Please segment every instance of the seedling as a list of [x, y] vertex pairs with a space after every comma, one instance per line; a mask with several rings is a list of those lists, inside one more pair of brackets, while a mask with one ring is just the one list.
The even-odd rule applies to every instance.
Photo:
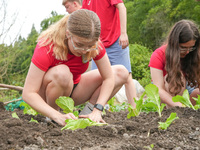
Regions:
[[167, 104], [162, 103], [161, 105], [160, 95], [159, 97], [159, 91], [157, 86], [153, 84], [150, 84], [146, 86], [145, 89], [145, 94], [146, 92], [148, 99], [149, 97], [149, 102], [145, 104], [144, 103], [144, 107], [146, 107], [150, 109], [154, 109], [158, 112], [159, 116], [160, 117], [161, 117], [161, 113], [166, 105]]
[[137, 100], [134, 98], [134, 100], [136, 104], [136, 108], [133, 108], [130, 104], [128, 108], [129, 114], [128, 112], [127, 118], [130, 119], [132, 117], [139, 116], [140, 113], [142, 109], [143, 105], [143, 97], [144, 97], [146, 93], [144, 92], [140, 98], [141, 99]]
[[23, 113], [26, 114], [32, 115], [36, 115], [40, 114], [31, 107], [31, 106], [24, 102], [23, 102], [19, 105], [21, 106], [19, 107], [24, 106], [24, 107]]
[[199, 109], [200, 107], [200, 97], [198, 94], [198, 98], [194, 98], [194, 97], [192, 98], [196, 101], [196, 105], [194, 107], [192, 104], [190, 100], [190, 98], [188, 90], [186, 89], [183, 93], [182, 97], [181, 95], [176, 95], [176, 96], [172, 98], [173, 102], [180, 102], [187, 107], [191, 108], [195, 110]]
[[12, 114], [13, 119], [14, 118], [19, 119], [19, 118], [16, 112], [15, 112], [13, 113]]
[[[161, 113], [166, 105], [167, 104], [162, 103], [161, 105], [161, 101], [159, 96], [158, 87], [157, 89], [156, 85], [150, 84], [145, 87], [145, 91], [138, 101], [136, 100], [135, 99], [136, 106], [137, 107], [133, 109], [131, 105], [128, 110], [129, 110], [129, 115], [128, 113], [127, 118], [130, 118], [132, 116], [138, 116], [142, 111], [147, 112], [156, 112], [154, 111], [158, 112], [159, 116], [160, 117], [161, 117]], [[143, 98], [145, 95], [146, 94], [148, 98], [145, 102], [143, 102]]]
[[145, 146], [143, 147], [149, 150], [153, 150], [154, 146], [154, 144], [149, 145], [151, 146]]
[[124, 102], [122, 104], [120, 103], [121, 104], [116, 104], [115, 101], [115, 97], [111, 98], [107, 103], [109, 104], [109, 111], [114, 112], [120, 112], [122, 110], [126, 110], [128, 108], [128, 104]]
[[38, 123], [38, 121], [32, 118], [31, 119], [29, 122], [33, 122]]
[[174, 113], [171, 113], [167, 120], [165, 121], [167, 122], [157, 122], [159, 123], [159, 127], [157, 128], [164, 130], [166, 130], [175, 119], [179, 119], [179, 117], [175, 116], [178, 114]]
[[[97, 123], [93, 121], [88, 118], [83, 119], [83, 118], [75, 120], [71, 119], [64, 120], [66, 121], [64, 122], [68, 123], [60, 130], [69, 129], [73, 130], [86, 128], [88, 126], [97, 126], [108, 125], [104, 123]], [[63, 112], [68, 113], [73, 113], [77, 118], [78, 116], [78, 111], [74, 111], [74, 102], [72, 98], [68, 97], [60, 96], [62, 97], [60, 97], [56, 100], [56, 104], [61, 108], [63, 109]]]

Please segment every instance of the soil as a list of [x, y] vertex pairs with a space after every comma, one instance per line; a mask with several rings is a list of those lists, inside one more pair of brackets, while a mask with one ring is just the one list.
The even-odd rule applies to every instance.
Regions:
[[[150, 114], [142, 113], [140, 116], [127, 119], [127, 115], [128, 111], [115, 112], [115, 113], [107, 111], [103, 118], [109, 125], [99, 127], [95, 126], [84, 129], [73, 130], [65, 130], [61, 131], [61, 127], [55, 123], [48, 123], [45, 121], [45, 117], [40, 115], [36, 116], [24, 115], [22, 110], [15, 110], [20, 119], [12, 118], [11, 114], [13, 113], [4, 109], [3, 105], [1, 105], [0, 112], [0, 149], [3, 150], [44, 150], [139, 150], [150, 149], [150, 145], [153, 144], [154, 146], [153, 150], [200, 150], [200, 110], [196, 111], [189, 108], [178, 108], [178, 107], [165, 110], [162, 113], [162, 117], [160, 118], [157, 113], [148, 113]], [[167, 130], [162, 130], [158, 129], [158, 122], [165, 122], [172, 112], [176, 112], [179, 119], [175, 120], [168, 128]], [[37, 119], [39, 123], [29, 122], [31, 118]]]

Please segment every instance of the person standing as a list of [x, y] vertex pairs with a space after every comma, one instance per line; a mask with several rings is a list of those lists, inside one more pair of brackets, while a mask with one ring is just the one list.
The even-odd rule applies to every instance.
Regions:
[[[82, 4], [82, 8], [94, 11], [99, 16], [101, 23], [101, 32], [100, 37], [102, 42], [106, 49], [111, 65], [114, 65], [121, 64], [125, 66], [129, 72], [129, 75], [125, 84], [125, 89], [127, 98], [129, 103], [134, 107], [136, 106], [133, 98], [136, 98], [136, 89], [134, 83], [132, 79], [131, 67], [129, 51], [129, 47], [128, 46], [129, 44], [127, 32], [127, 23], [126, 8], [122, 0], [83, 0]], [[92, 70], [97, 68], [94, 62], [92, 60]]]
[[81, 0], [63, 0], [62, 4], [66, 9], [66, 11], [70, 14], [75, 11], [81, 8], [82, 7], [81, 2]]

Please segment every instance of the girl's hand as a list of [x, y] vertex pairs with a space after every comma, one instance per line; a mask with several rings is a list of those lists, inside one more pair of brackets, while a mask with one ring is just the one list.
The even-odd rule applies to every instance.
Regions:
[[122, 47], [122, 49], [125, 49], [129, 44], [128, 38], [127, 34], [121, 34], [119, 38], [119, 45], [123, 46]]
[[102, 118], [101, 114], [103, 113], [101, 111], [96, 109], [95, 107], [92, 112], [93, 113], [91, 113], [87, 115], [81, 115], [78, 117], [83, 118], [88, 118], [95, 122], [100, 123], [101, 122], [102, 123], [106, 123]]
[[75, 117], [73, 113], [69, 113], [67, 114], [60, 114], [60, 115], [55, 117], [54, 120], [52, 117], [52, 119], [60, 125], [63, 126], [67, 125], [66, 124], [65, 120], [68, 119], [74, 119], [75, 120], [79, 118]]
[[175, 102], [175, 103], [172, 104], [174, 105], [170, 105], [166, 104], [166, 107], [169, 108], [178, 106], [179, 107], [183, 107], [183, 104], [179, 102]]

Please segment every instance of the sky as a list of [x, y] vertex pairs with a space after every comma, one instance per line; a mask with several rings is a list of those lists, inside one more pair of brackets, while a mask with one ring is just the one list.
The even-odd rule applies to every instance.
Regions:
[[6, 6], [5, 11], [6, 9], [6, 16], [4, 19], [2, 18], [3, 14], [5, 14], [2, 7], [1, 7], [0, 8], [0, 21], [1, 23], [2, 19], [4, 20], [4, 22], [0, 24], [0, 34], [3, 33], [2, 30], [6, 31], [6, 30], [12, 23], [14, 18], [17, 18], [14, 22], [13, 26], [9, 30], [9, 32], [5, 34], [6, 33], [2, 34], [5, 36], [0, 36], [0, 44], [4, 43], [8, 45], [9, 44], [16, 38], [16, 35], [20, 35], [24, 38], [27, 38], [28, 34], [32, 31], [31, 30], [33, 23], [35, 27], [38, 32], [40, 31], [40, 25], [41, 21], [45, 19], [50, 17], [52, 11], [56, 11], [59, 14], [63, 15], [67, 14], [65, 8], [62, 4], [62, 0], [0, 0], [0, 7], [5, 1]]

